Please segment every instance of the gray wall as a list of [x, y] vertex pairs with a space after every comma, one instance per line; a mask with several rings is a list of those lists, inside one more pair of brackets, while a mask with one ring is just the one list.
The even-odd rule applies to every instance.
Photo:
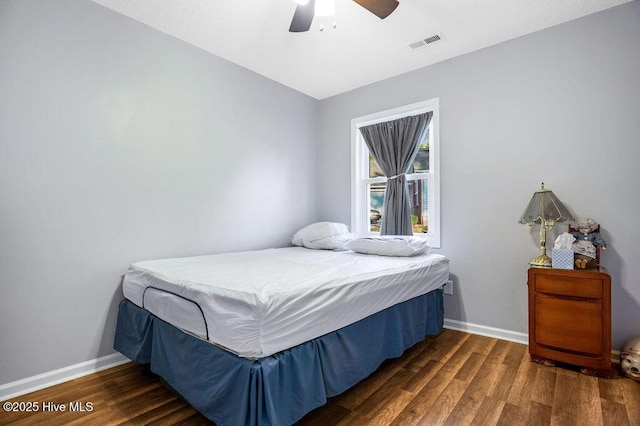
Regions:
[[626, 338], [640, 334], [640, 265], [638, 254], [639, 229], [635, 224], [640, 207], [639, 189], [640, 127], [640, 1], [631, 3], [324, 100], [320, 106], [318, 167], [319, 216], [325, 219], [350, 222], [350, 122], [352, 118], [435, 97], [440, 97], [441, 129], [441, 182], [442, 248], [438, 251], [450, 257], [456, 295], [446, 298], [445, 313], [446, 318], [519, 332], [527, 333], [527, 298], [526, 273], [528, 260], [537, 254], [537, 233], [516, 222], [542, 180], [576, 215], [593, 217], [600, 222], [610, 249], [603, 254], [603, 265], [608, 268], [613, 280], [613, 346], [617, 350]]
[[130, 263], [145, 259], [182, 256], [285, 245], [292, 232], [315, 219], [317, 101], [88, 1], [76, 0], [0, 0], [0, 385], [113, 353], [112, 344], [122, 276]]

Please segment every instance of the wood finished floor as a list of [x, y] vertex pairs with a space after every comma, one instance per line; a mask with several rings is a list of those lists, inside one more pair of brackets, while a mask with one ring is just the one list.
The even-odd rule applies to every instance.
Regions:
[[[547, 367], [529, 362], [527, 346], [495, 339], [445, 329], [439, 336], [428, 339], [407, 350], [401, 358], [387, 361], [372, 375], [345, 393], [330, 399], [327, 404], [308, 414], [297, 425], [506, 425], [591, 425], [640, 426], [640, 383], [621, 377], [616, 373], [612, 379], [589, 377], [569, 368]], [[10, 401], [35, 402], [50, 402], [67, 405], [67, 412], [8, 413], [0, 409], [0, 425], [152, 425], [203, 425], [212, 424], [187, 404], [164, 387], [156, 377], [146, 374], [141, 366], [130, 363], [16, 398]], [[69, 412], [68, 404], [74, 402], [92, 402], [93, 410], [89, 412]]]

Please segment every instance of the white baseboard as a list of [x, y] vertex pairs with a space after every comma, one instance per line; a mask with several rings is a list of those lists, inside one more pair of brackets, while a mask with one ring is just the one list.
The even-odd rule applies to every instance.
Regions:
[[448, 319], [444, 318], [444, 328], [485, 336], [528, 345], [528, 334], [509, 330], [500, 329], [492, 327]]
[[120, 365], [131, 361], [119, 352], [106, 356], [80, 363], [27, 378], [5, 384], [0, 386], [0, 401], [6, 400], [74, 379]]
[[[454, 320], [444, 318], [444, 328], [480, 335], [523, 344], [528, 345], [528, 334], [507, 330], [500, 329], [481, 325]], [[620, 364], [620, 351], [616, 350], [611, 350], [611, 362], [615, 364]]]

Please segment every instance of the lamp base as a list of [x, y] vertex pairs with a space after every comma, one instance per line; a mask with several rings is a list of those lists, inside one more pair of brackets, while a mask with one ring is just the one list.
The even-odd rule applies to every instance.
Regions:
[[531, 259], [529, 263], [531, 267], [540, 268], [551, 268], [552, 266], [552, 262], [550, 257], [545, 254], [542, 254], [532, 259]]

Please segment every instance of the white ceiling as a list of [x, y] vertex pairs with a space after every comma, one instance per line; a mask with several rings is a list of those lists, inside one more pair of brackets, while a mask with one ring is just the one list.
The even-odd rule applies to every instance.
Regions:
[[[288, 29], [297, 4], [293, 0], [91, 0], [104, 6], [315, 98], [322, 99], [422, 67], [612, 7], [631, 0], [399, 0], [400, 5], [387, 19], [381, 20], [351, 0], [336, 0], [336, 16], [328, 22], [324, 20], [327, 29], [319, 32], [320, 18], [315, 19], [308, 33], [289, 33]], [[413, 51], [408, 45], [439, 32], [445, 39]], [[330, 28], [334, 19], [337, 25], [335, 29]]]

